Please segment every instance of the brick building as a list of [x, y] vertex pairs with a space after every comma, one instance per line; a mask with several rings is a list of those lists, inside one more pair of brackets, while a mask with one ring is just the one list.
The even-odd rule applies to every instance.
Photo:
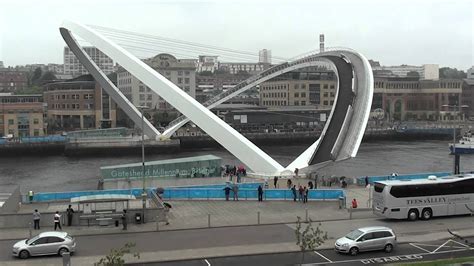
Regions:
[[43, 136], [44, 132], [43, 113], [44, 115], [43, 99], [43, 95], [22, 95], [0, 94], [0, 136], [22, 137], [37, 136]]

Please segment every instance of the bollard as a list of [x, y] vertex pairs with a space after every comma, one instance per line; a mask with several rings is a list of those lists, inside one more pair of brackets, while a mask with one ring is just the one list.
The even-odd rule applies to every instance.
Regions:
[[211, 214], [208, 214], [208, 226], [210, 229], [211, 225]]
[[308, 221], [308, 210], [309, 209], [305, 208], [305, 217], [307, 223]]
[[349, 210], [350, 215], [349, 219], [352, 220], [352, 208], [347, 209]]
[[258, 211], [257, 214], [257, 224], [260, 225], [260, 211]]
[[156, 216], [156, 231], [159, 231], [159, 216]]
[[29, 223], [29, 239], [33, 238], [32, 237], [32, 227], [31, 229], [32, 225], [31, 227], [32, 223], [30, 221]]
[[63, 266], [71, 266], [70, 252], [69, 254], [69, 252], [65, 252], [62, 254], [63, 262]]

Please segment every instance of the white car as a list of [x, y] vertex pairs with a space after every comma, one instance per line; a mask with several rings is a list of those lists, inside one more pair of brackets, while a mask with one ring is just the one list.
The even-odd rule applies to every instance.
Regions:
[[344, 253], [348, 253], [353, 256], [357, 254], [362, 251], [383, 250], [388, 253], [390, 253], [396, 245], [397, 241], [397, 238], [392, 229], [387, 227], [377, 226], [372, 227], [366, 227], [357, 229], [351, 232], [345, 236], [337, 240], [335, 244], [335, 248], [336, 252]]
[[53, 255], [54, 254], [62, 255], [66, 252], [74, 253], [76, 248], [76, 243], [74, 238], [65, 232], [56, 232], [44, 232], [30, 239], [25, 239], [18, 242], [14, 244], [12, 252], [13, 256], [25, 259], [31, 256]]

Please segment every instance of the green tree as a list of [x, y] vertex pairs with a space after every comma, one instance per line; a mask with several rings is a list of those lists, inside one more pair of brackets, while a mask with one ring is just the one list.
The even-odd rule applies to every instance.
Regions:
[[466, 73], [465, 72], [461, 70], [457, 70], [456, 68], [444, 67], [443, 67], [439, 69], [439, 78], [444, 79], [462, 79], [467, 77]]
[[[128, 242], [122, 247], [118, 249], [111, 249], [109, 254], [105, 257], [100, 259], [99, 262], [94, 263], [95, 266], [120, 266], [125, 265], [125, 260], [123, 259], [124, 255], [133, 253], [132, 252], [132, 248], [136, 246], [136, 244], [134, 243]], [[131, 255], [136, 258], [140, 259], [140, 253], [136, 252]]]
[[40, 82], [43, 83], [47, 81], [53, 81], [57, 79], [53, 72], [49, 71], [45, 72], [42, 76], [41, 75]]
[[42, 69], [39, 67], [35, 69], [31, 78], [31, 84], [36, 85], [40, 79], [42, 75]]
[[38, 86], [34, 85], [32, 86], [26, 87], [15, 91], [15, 94], [19, 95], [32, 94], [42, 94], [43, 92], [43, 87]]
[[418, 72], [414, 71], [411, 71], [407, 73], [407, 77], [417, 77], [419, 78], [420, 76]]
[[298, 215], [295, 232], [296, 238], [296, 243], [300, 248], [302, 255], [301, 264], [303, 264], [306, 251], [313, 251], [324, 243], [328, 239], [327, 232], [325, 232], [320, 229], [321, 223], [318, 223], [315, 229], [310, 218], [308, 222], [305, 229], [303, 229], [301, 219]]

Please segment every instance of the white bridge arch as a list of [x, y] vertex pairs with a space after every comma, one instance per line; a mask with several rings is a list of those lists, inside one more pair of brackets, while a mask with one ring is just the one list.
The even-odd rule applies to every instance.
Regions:
[[[115, 102], [124, 110], [137, 125], [141, 122], [140, 113], [133, 105], [116, 87], [98, 67], [79, 45], [72, 35], [71, 31], [80, 36], [106, 54], [117, 62], [145, 84], [154, 92], [171, 104], [184, 115], [171, 123], [162, 134], [147, 121], [143, 129], [147, 136], [156, 138], [164, 136], [170, 136], [180, 127], [190, 120], [192, 121], [257, 174], [270, 176], [277, 175], [291, 175], [296, 168], [304, 168], [310, 165], [320, 166], [329, 162], [344, 160], [355, 156], [362, 140], [371, 108], [373, 89], [373, 77], [370, 65], [364, 56], [350, 49], [342, 48], [311, 55], [289, 62], [278, 65], [250, 78], [239, 84], [234, 88], [219, 95], [206, 102], [204, 106], [129, 52], [107, 39], [99, 33], [88, 27], [74, 22], [65, 21], [60, 29], [61, 34], [67, 44], [79, 60], [94, 77]], [[321, 60], [330, 63], [335, 71], [339, 81], [332, 111], [320, 137], [288, 166], [284, 167], [209, 110], [244, 91], [281, 74], [301, 68], [320, 65]]]

